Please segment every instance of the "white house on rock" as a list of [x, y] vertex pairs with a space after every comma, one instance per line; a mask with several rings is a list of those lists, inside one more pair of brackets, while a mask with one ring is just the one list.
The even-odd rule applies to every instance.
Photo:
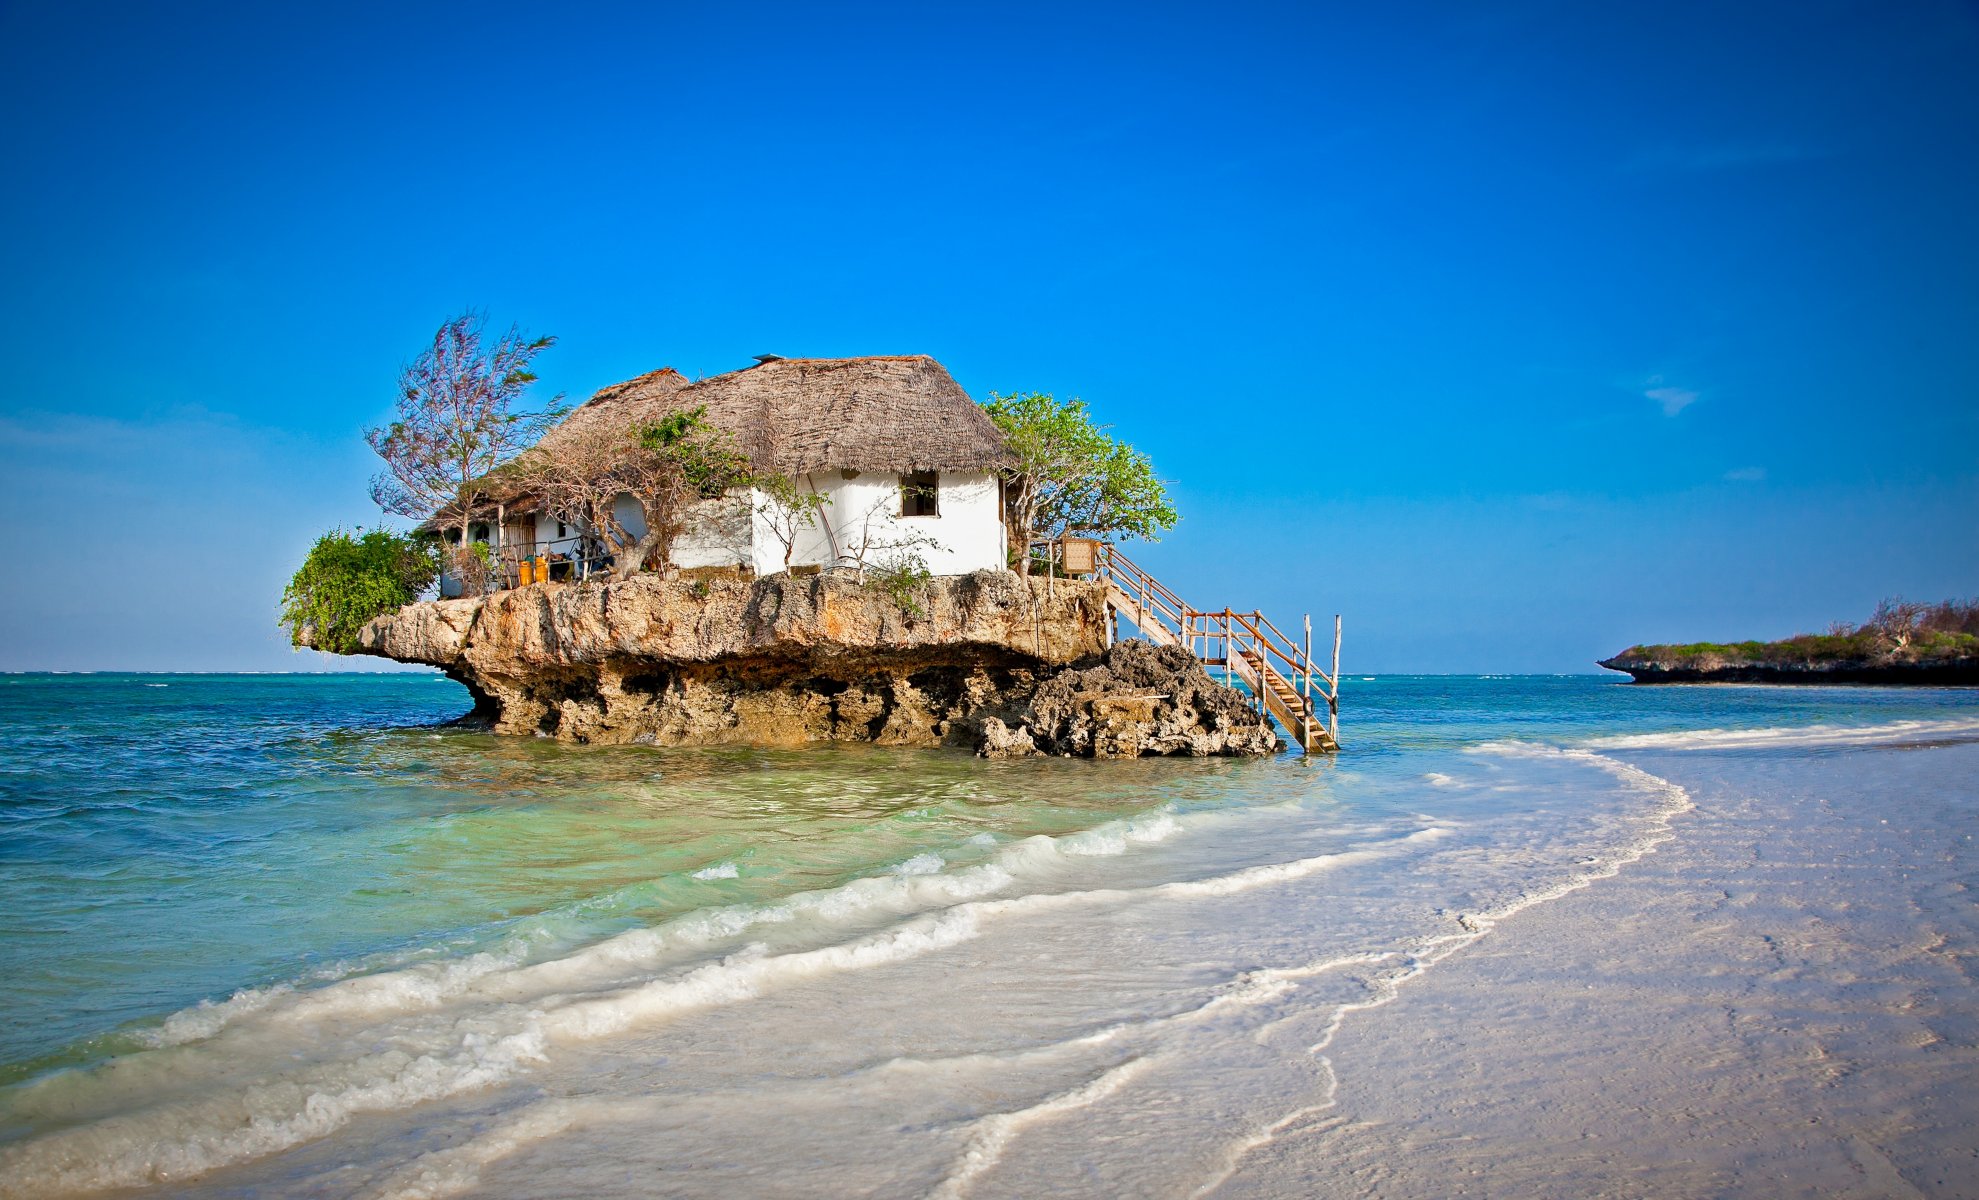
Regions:
[[[1013, 460], [998, 428], [939, 363], [927, 356], [878, 356], [841, 359], [784, 359], [766, 355], [756, 366], [694, 382], [669, 367], [602, 389], [543, 436], [540, 447], [553, 453], [560, 440], [580, 438], [604, 421], [623, 428], [700, 408], [708, 424], [727, 433], [758, 475], [775, 473], [793, 481], [799, 494], [819, 496], [814, 517], [794, 519], [759, 488], [738, 488], [721, 498], [697, 503], [671, 549], [670, 562], [678, 568], [738, 568], [765, 575], [792, 568], [819, 569], [872, 565], [909, 553], [939, 576], [1007, 568], [1008, 548], [1001, 473]], [[472, 538], [488, 542], [511, 571], [524, 558], [551, 561], [554, 579], [586, 570], [596, 542], [525, 493], [501, 504], [498, 519], [474, 523]], [[645, 532], [642, 511], [630, 495], [621, 495], [614, 511], [618, 523], [636, 537]]]

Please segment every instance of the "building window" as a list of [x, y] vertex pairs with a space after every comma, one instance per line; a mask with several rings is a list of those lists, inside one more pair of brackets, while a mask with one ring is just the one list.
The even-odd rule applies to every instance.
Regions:
[[901, 476], [901, 516], [906, 517], [929, 517], [938, 516], [939, 476], [936, 471], [915, 471]]
[[568, 534], [566, 523], [559, 520], [556, 524], [556, 538], [561, 539], [567, 538]]

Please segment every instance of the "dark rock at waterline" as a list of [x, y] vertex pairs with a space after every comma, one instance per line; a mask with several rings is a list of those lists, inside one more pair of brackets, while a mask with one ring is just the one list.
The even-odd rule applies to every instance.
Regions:
[[1177, 646], [1158, 647], [1143, 641], [1122, 641], [1098, 656], [1043, 679], [1012, 723], [988, 716], [977, 752], [990, 757], [1048, 754], [1102, 758], [1122, 758], [1152, 755], [1262, 755], [1281, 749], [1281, 740], [1242, 694], [1212, 679], [1192, 654]]
[[1679, 661], [1623, 654], [1596, 663], [1603, 668], [1629, 674], [1636, 684], [1719, 683], [1755, 683], [1804, 685], [1947, 686], [1979, 686], [1979, 660], [1971, 657], [1914, 661], [1880, 661], [1861, 659], [1844, 659], [1809, 662], [1762, 662], [1725, 656], [1708, 656]]

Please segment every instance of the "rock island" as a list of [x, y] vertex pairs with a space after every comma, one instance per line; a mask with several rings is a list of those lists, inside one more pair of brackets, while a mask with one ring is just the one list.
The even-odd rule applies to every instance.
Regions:
[[[849, 741], [971, 748], [984, 755], [1245, 755], [1335, 747], [1337, 619], [1331, 671], [1313, 659], [1309, 619], [1294, 639], [1257, 612], [1192, 608], [1097, 534], [1149, 535], [1175, 519], [1144, 457], [1093, 427], [1081, 404], [1033, 394], [977, 404], [933, 358], [786, 359], [765, 354], [755, 366], [696, 381], [665, 368], [601, 390], [502, 461], [435, 486], [394, 459], [392, 438], [432, 416], [402, 402], [403, 422], [371, 437], [390, 465], [374, 491], [389, 509], [424, 514], [417, 536], [434, 561], [439, 598], [417, 600], [409, 577], [403, 603], [377, 606], [361, 622], [303, 604], [305, 576], [333, 539], [322, 541], [286, 599], [297, 644], [435, 666], [470, 690], [478, 719], [499, 732], [596, 743], [797, 745]], [[423, 552], [374, 533], [337, 544], [346, 557], [397, 553], [401, 572]], [[444, 430], [404, 445], [446, 444]], [[431, 379], [401, 386], [413, 398]]]

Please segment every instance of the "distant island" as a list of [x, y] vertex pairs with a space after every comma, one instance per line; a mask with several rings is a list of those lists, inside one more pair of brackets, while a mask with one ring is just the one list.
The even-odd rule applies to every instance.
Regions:
[[1857, 627], [1838, 622], [1823, 634], [1800, 634], [1779, 641], [1637, 645], [1597, 664], [1605, 668], [1630, 674], [1635, 683], [1748, 683], [1979, 686], [1979, 600], [1951, 601], [1928, 605], [1893, 599], [1884, 601], [1870, 619]]

